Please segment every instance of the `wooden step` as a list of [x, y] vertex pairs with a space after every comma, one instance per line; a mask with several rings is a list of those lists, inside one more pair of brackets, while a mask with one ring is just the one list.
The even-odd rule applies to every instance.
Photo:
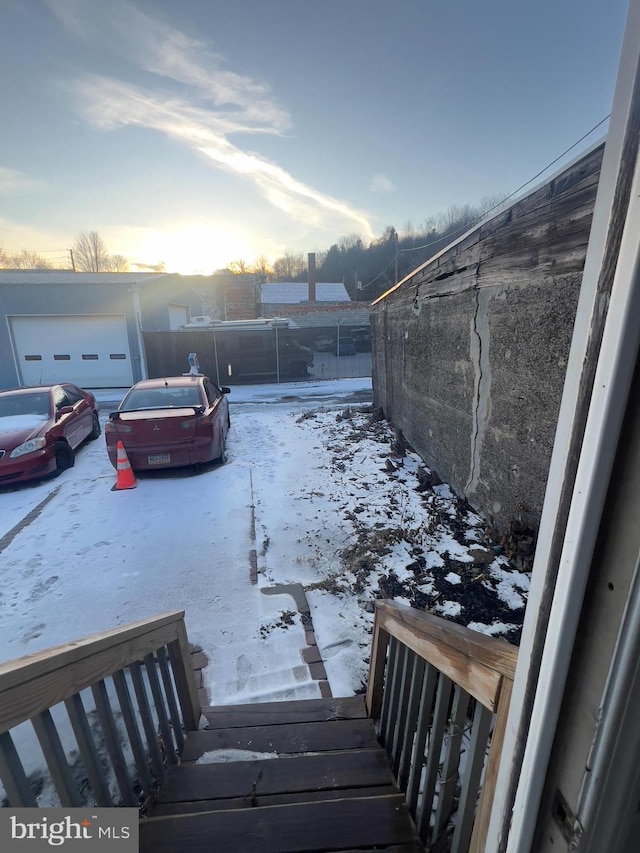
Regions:
[[239, 749], [257, 752], [285, 754], [338, 750], [374, 748], [378, 746], [373, 721], [367, 718], [361, 719], [267, 725], [236, 728], [227, 728], [190, 732], [187, 737], [182, 757], [182, 762], [193, 762], [206, 752], [223, 749]]
[[353, 697], [322, 699], [313, 699], [253, 704], [220, 706], [203, 708], [201, 713], [206, 719], [210, 729], [255, 726], [277, 724], [330, 721], [344, 719], [361, 719], [367, 717], [363, 695]]
[[355, 851], [359, 848], [380, 848], [396, 846], [399, 853], [406, 853], [410, 850], [420, 850], [406, 805], [401, 794], [387, 796], [343, 799], [192, 814], [146, 818], [140, 822], [140, 853], [210, 853], [215, 850], [224, 853], [315, 853], [335, 851]]
[[290, 756], [269, 760], [257, 760], [197, 765], [191, 764], [168, 767], [158, 799], [159, 803], [202, 800], [215, 800], [287, 793], [394, 784], [394, 780], [385, 752], [379, 748], [367, 750], [350, 750], [345, 752]]
[[185, 801], [158, 803], [149, 808], [148, 816], [152, 817], [169, 815], [190, 814], [222, 810], [230, 810], [275, 805], [284, 805], [292, 803], [306, 803], [327, 800], [358, 798], [393, 795], [398, 793], [397, 784], [388, 785], [315, 791], [308, 791], [297, 793], [291, 792], [269, 795], [262, 795], [258, 794], [254, 797], [233, 798], [229, 799]]

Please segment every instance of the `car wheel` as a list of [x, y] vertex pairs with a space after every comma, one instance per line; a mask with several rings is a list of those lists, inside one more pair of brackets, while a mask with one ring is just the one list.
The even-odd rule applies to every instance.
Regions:
[[75, 455], [73, 450], [69, 445], [64, 442], [59, 442], [55, 447], [56, 470], [58, 474], [74, 466], [75, 460]]
[[94, 411], [92, 421], [92, 429], [88, 437], [90, 441], [96, 440], [101, 434], [101, 428], [98, 413]]

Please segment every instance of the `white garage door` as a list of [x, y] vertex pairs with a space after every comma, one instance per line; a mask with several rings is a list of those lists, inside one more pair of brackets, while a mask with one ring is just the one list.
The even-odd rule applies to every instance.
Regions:
[[20, 377], [24, 385], [31, 385], [70, 382], [89, 388], [128, 387], [133, 383], [130, 352], [124, 315], [60, 315], [52, 316], [41, 315], [37, 316], [15, 316], [9, 318]]
[[174, 304], [169, 304], [169, 324], [170, 330], [177, 330], [183, 325], [189, 323], [188, 311], [188, 307], [184, 305]]

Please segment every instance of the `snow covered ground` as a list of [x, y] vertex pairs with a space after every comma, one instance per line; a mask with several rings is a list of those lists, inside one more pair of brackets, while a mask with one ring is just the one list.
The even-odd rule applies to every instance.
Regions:
[[[386, 594], [491, 633], [516, 639], [529, 579], [495, 551], [472, 548], [487, 542], [481, 520], [443, 484], [416, 491], [420, 458], [411, 453], [401, 459], [392, 454], [389, 426], [357, 411], [370, 395], [369, 380], [343, 380], [334, 382], [238, 387], [230, 395], [232, 425], [228, 441], [229, 463], [199, 472], [159, 472], [139, 477], [136, 490], [111, 492], [114, 476], [101, 438], [78, 452], [76, 466], [56, 479], [0, 492], [0, 636], [5, 660], [168, 610], [184, 608], [190, 640], [203, 646], [211, 662], [205, 673], [212, 700], [217, 703], [318, 695], [299, 656], [305, 640], [299, 616], [283, 621], [281, 615], [297, 609], [291, 596], [264, 596], [261, 587], [296, 582], [305, 585], [318, 640], [336, 696], [359, 690], [366, 671], [371, 600]], [[258, 552], [259, 584], [250, 584], [248, 554], [253, 546]], [[251, 506], [255, 506], [257, 543], [250, 541]], [[38, 516], [21, 529], [19, 523], [45, 500]], [[114, 404], [113, 394], [102, 395], [103, 418]]]
[[[168, 610], [185, 609], [189, 639], [203, 648], [210, 661], [203, 673], [212, 704], [318, 697], [319, 690], [300, 654], [306, 646], [301, 618], [291, 595], [264, 595], [262, 589], [291, 582], [304, 585], [317, 639], [334, 696], [361, 691], [367, 673], [373, 600], [382, 595], [423, 607], [485, 632], [517, 641], [529, 578], [512, 567], [497, 544], [490, 541], [481, 520], [443, 484], [429, 485], [420, 458], [410, 452], [404, 457], [392, 454], [390, 426], [359, 410], [371, 399], [370, 379], [233, 388], [229, 399], [232, 424], [228, 439], [228, 464], [198, 471], [154, 472], [139, 477], [136, 490], [111, 491], [115, 478], [102, 438], [79, 449], [75, 467], [50, 481], [0, 492], [0, 640], [4, 661]], [[258, 585], [250, 583], [249, 552], [254, 547], [258, 555]], [[104, 419], [117, 402], [115, 394], [98, 393]], [[256, 541], [251, 540], [252, 506], [255, 513]]]

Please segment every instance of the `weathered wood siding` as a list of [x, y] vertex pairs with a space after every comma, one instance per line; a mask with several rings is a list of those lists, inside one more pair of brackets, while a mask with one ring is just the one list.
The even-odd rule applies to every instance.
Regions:
[[515, 517], [536, 529], [541, 511], [604, 147], [600, 145], [546, 184], [426, 263], [373, 307], [373, 380], [375, 404], [380, 406], [431, 467], [502, 529]]

